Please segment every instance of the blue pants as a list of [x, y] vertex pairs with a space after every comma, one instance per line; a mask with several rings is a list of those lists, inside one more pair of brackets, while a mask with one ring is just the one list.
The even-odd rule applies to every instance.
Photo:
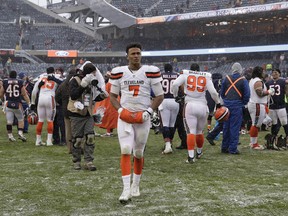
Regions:
[[223, 122], [218, 122], [218, 124], [216, 124], [214, 128], [207, 134], [207, 136], [209, 139], [213, 139], [214, 140], [219, 134], [223, 129]]
[[239, 132], [240, 130], [243, 117], [243, 113], [242, 106], [236, 107], [238, 106], [232, 106], [224, 105], [227, 106], [230, 112], [230, 116], [228, 120], [224, 122], [223, 127], [223, 133], [222, 148], [222, 152], [229, 151], [229, 153], [233, 154], [237, 153], [237, 146], [239, 142]]

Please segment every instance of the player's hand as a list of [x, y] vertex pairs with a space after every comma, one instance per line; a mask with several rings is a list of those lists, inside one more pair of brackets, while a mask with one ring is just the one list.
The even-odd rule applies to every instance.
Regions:
[[221, 108], [223, 106], [219, 103], [217, 104], [216, 105], [216, 109]]
[[275, 93], [275, 89], [273, 88], [271, 88], [267, 91], [269, 95], [273, 96]]
[[118, 111], [120, 119], [126, 122], [131, 124], [138, 123], [143, 123], [143, 111], [139, 112], [130, 112], [130, 111], [126, 109], [121, 107], [121, 108], [118, 109]]
[[184, 97], [177, 96], [175, 99], [175, 102], [180, 103], [182, 103], [184, 99]]
[[143, 112], [142, 116], [143, 122], [149, 120], [153, 113], [153, 109], [150, 107], [148, 109]]
[[42, 80], [41, 80], [38, 85], [39, 90], [43, 85], [45, 85], [45, 82]]
[[35, 112], [36, 110], [36, 105], [35, 104], [31, 104], [30, 106], [30, 110]]

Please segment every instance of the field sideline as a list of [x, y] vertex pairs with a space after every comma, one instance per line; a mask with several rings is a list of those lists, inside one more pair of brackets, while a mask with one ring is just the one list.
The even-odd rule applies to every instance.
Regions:
[[[257, 151], [249, 149], [249, 134], [241, 135], [240, 155], [221, 154], [218, 140], [216, 146], [212, 146], [205, 140], [203, 157], [194, 164], [186, 164], [187, 150], [176, 150], [170, 155], [162, 155], [161, 150], [163, 146], [162, 134], [155, 135], [152, 129], [145, 153], [145, 164], [140, 188], [141, 196], [133, 199], [128, 205], [124, 206], [119, 203], [118, 199], [122, 191], [121, 171], [119, 166], [120, 154], [117, 136], [106, 138], [96, 137], [95, 160], [97, 171], [93, 172], [82, 170], [78, 171], [72, 170], [71, 155], [67, 154], [67, 148], [58, 146], [46, 147], [35, 147], [35, 126], [31, 126], [27, 135], [28, 139], [26, 143], [19, 141], [13, 143], [8, 141], [6, 130], [6, 121], [2, 111], [0, 117], [0, 161], [1, 167], [0, 190], [0, 215], [8, 216], [13, 215], [58, 215], [70, 215], [74, 216], [83, 215], [166, 215], [228, 215], [242, 215], [281, 216], [287, 215], [288, 209], [288, 151], [275, 151], [271, 150]], [[179, 145], [180, 141], [176, 133], [174, 143], [174, 147]], [[268, 132], [261, 132], [260, 137], [263, 144], [263, 137]], [[13, 133], [16, 139], [16, 127], [13, 127]], [[105, 131], [97, 128], [97, 132], [103, 133]]]

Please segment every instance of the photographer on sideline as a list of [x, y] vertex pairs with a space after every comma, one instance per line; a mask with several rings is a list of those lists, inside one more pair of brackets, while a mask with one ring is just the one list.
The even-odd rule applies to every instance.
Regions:
[[93, 157], [95, 147], [94, 142], [94, 120], [92, 116], [93, 105], [93, 101], [99, 101], [104, 99], [108, 97], [108, 94], [105, 90], [105, 84], [104, 79], [102, 75], [98, 69], [90, 62], [85, 62], [81, 67], [78, 74], [71, 79], [69, 83], [69, 94], [70, 96], [67, 108], [71, 122], [72, 140], [72, 154], [74, 166], [75, 170], [81, 170], [81, 147], [82, 139], [85, 138], [84, 153], [84, 168], [91, 171], [95, 171], [96, 169], [95, 165], [93, 164], [94, 156]]

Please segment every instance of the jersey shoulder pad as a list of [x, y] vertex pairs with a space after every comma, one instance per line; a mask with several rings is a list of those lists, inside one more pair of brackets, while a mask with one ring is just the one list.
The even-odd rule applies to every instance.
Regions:
[[143, 68], [145, 71], [146, 77], [149, 78], [157, 78], [161, 77], [161, 73], [159, 68], [155, 66], [151, 65], [144, 65]]
[[125, 70], [125, 67], [123, 66], [118, 66], [120, 67], [116, 67], [112, 69], [110, 79], [113, 80], [119, 79], [122, 78]]

